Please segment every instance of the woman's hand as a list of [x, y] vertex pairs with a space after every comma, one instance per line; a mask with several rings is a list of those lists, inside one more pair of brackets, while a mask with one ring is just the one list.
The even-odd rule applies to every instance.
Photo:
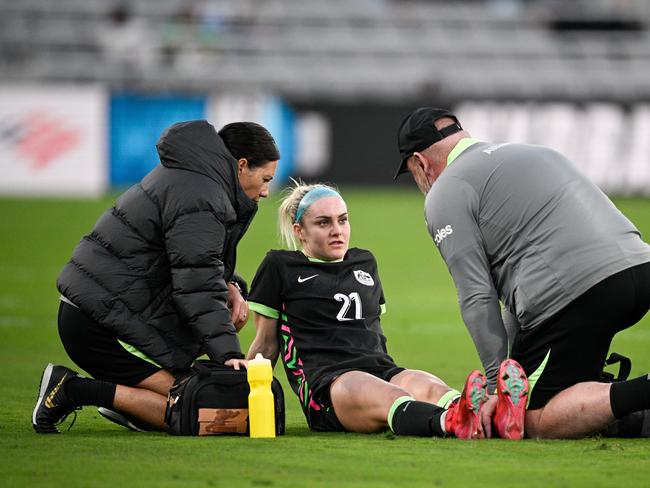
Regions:
[[228, 292], [227, 305], [231, 312], [231, 320], [234, 325], [237, 332], [241, 330], [248, 321], [249, 311], [248, 303], [244, 300], [238, 287], [232, 283], [228, 283]]
[[234, 368], [235, 370], [239, 370], [243, 367], [245, 369], [247, 369], [247, 363], [248, 361], [244, 359], [233, 359], [235, 358], [225, 361], [224, 365]]

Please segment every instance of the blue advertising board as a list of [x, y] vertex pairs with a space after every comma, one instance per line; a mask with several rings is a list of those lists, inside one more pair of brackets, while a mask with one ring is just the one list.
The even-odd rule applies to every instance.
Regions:
[[164, 129], [177, 122], [205, 118], [206, 97], [200, 96], [155, 95], [131, 93], [121, 93], [112, 95], [110, 105], [110, 180], [112, 186], [124, 186], [138, 181], [160, 162], [155, 145]]
[[[179, 121], [199, 119], [220, 120], [233, 114], [208, 113], [207, 107], [210, 103], [210, 96], [187, 96], [131, 93], [118, 93], [111, 96], [110, 109], [110, 185], [119, 187], [132, 184], [138, 181], [160, 162], [155, 145], [163, 131], [171, 125]], [[279, 97], [267, 96], [260, 99], [254, 114], [239, 113], [234, 120], [252, 120], [261, 124], [273, 134], [281, 154], [281, 159], [274, 181], [276, 186], [285, 182], [292, 172], [295, 148], [294, 139], [294, 111]], [[230, 95], [220, 95], [226, 98]]]
[[272, 186], [277, 187], [285, 183], [292, 174], [294, 166], [295, 144], [294, 130], [295, 120], [294, 111], [285, 103], [281, 99], [274, 97], [269, 97], [264, 104], [262, 111], [262, 119], [260, 123], [270, 131], [276, 141], [281, 157]]

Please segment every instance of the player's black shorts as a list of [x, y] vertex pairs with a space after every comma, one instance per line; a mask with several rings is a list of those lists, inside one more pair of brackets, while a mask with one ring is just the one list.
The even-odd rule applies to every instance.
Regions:
[[161, 369], [157, 366], [128, 352], [106, 328], [96, 322], [81, 310], [65, 302], [61, 302], [58, 317], [58, 327], [61, 340], [68, 355], [75, 364], [90, 374], [93, 378], [132, 387]]
[[614, 335], [638, 322], [650, 308], [650, 263], [644, 263], [613, 275], [594, 286], [549, 320], [529, 331], [522, 331], [517, 335], [512, 348], [512, 357], [522, 365], [529, 378], [530, 388], [528, 410], [541, 409], [557, 393], [579, 382], [596, 381], [600, 379], [607, 354]]
[[[305, 413], [309, 427], [312, 431], [331, 432], [344, 432], [346, 430], [340, 422], [337, 417], [332, 404], [329, 393], [332, 382], [339, 376], [350, 371], [361, 371], [360, 369], [348, 370], [339, 371], [322, 382], [320, 387], [314, 393], [314, 405], [309, 406]], [[388, 382], [393, 377], [406, 369], [393, 364], [392, 366], [376, 366], [365, 368], [362, 371]]]

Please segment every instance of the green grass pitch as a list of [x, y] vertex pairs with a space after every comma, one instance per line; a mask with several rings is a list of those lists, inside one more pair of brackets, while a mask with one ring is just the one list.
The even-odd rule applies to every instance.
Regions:
[[[90, 407], [80, 412], [75, 427], [59, 436], [38, 436], [31, 430], [30, 418], [42, 369], [48, 361], [72, 366], [59, 341], [56, 329], [58, 295], [53, 282], [77, 242], [113, 199], [99, 200], [0, 200], [0, 487], [74, 487], [115, 486], [244, 487], [435, 486], [647, 486], [650, 482], [650, 440], [617, 440], [594, 438], [577, 441], [460, 441], [453, 439], [398, 438], [392, 435], [311, 434], [278, 365], [275, 372], [285, 385], [287, 412], [287, 436], [270, 441], [245, 438], [177, 438], [162, 434], [136, 434], [106, 422]], [[416, 190], [342, 189], [349, 205], [353, 245], [371, 249], [377, 257], [388, 306], [383, 325], [391, 353], [402, 366], [429, 370], [458, 388], [468, 371], [479, 366], [478, 358], [460, 318], [453, 284], [424, 226], [422, 197]], [[266, 250], [277, 246], [276, 220], [277, 194], [262, 203], [259, 214], [239, 247], [238, 270], [250, 280]], [[636, 375], [650, 371], [650, 315], [638, 325], [616, 337], [613, 350], [632, 356]], [[650, 236], [650, 200], [617, 200], [618, 207], [639, 227], [647, 240]], [[250, 322], [240, 336], [245, 349], [252, 339], [253, 327]]]

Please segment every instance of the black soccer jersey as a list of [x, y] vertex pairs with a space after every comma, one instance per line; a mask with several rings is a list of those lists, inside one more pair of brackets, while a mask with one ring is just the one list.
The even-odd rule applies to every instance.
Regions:
[[379, 318], [384, 308], [384, 298], [375, 258], [369, 251], [351, 247], [341, 262], [326, 262], [309, 259], [301, 251], [269, 251], [260, 266], [252, 283], [249, 298], [250, 308], [265, 316], [278, 319], [280, 352], [291, 387], [299, 397], [306, 414], [309, 407], [319, 410], [319, 388], [327, 386], [337, 376], [347, 371], [356, 370], [371, 372], [396, 366], [386, 350], [386, 339], [382, 331]]

